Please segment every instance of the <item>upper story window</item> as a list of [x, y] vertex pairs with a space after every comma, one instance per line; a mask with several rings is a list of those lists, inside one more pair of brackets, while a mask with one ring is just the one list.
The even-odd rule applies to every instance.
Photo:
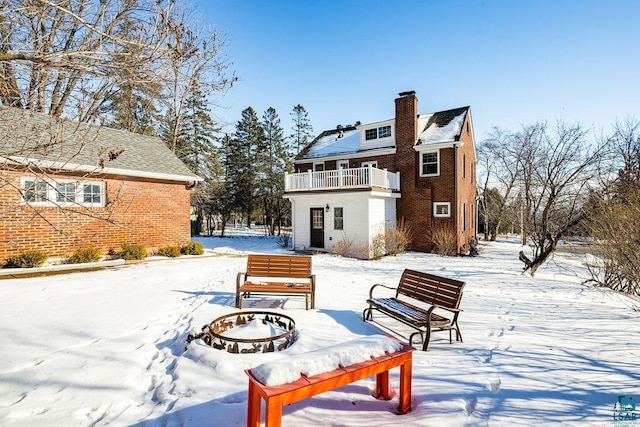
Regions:
[[439, 175], [439, 154], [438, 150], [433, 152], [422, 152], [420, 155], [420, 176], [434, 176]]
[[391, 137], [391, 125], [370, 129], [365, 130], [365, 140], [369, 140], [387, 138]]
[[348, 169], [349, 167], [349, 161], [347, 160], [341, 160], [336, 162], [338, 163], [336, 165], [338, 170], [339, 169]]
[[391, 126], [384, 126], [378, 128], [378, 138], [386, 138], [391, 137]]
[[324, 163], [315, 163], [313, 164], [314, 170], [315, 172], [324, 171]]
[[105, 186], [103, 182], [91, 182], [64, 180], [55, 181], [36, 178], [21, 178], [21, 186], [24, 203], [46, 206], [57, 206], [62, 205], [66, 206], [75, 205], [97, 207], [101, 207], [105, 206]]
[[367, 129], [365, 132], [365, 139], [368, 140], [377, 139], [377, 129], [375, 128], [373, 129]]

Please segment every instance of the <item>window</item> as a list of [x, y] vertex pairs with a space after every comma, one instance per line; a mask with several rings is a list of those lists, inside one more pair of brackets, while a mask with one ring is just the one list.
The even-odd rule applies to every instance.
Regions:
[[421, 153], [421, 176], [431, 176], [439, 174], [439, 152], [425, 152]]
[[341, 160], [337, 162], [337, 169], [348, 169], [349, 167], [349, 161], [347, 160]]
[[56, 203], [71, 203], [75, 202], [76, 186], [74, 182], [65, 182], [61, 183], [56, 183]]
[[449, 217], [450, 215], [450, 202], [435, 202], [433, 207], [434, 217]]
[[83, 203], [88, 204], [101, 204], [102, 196], [102, 189], [100, 185], [96, 184], [83, 184]]
[[462, 159], [462, 178], [465, 178], [466, 176], [466, 156], [467, 155], [463, 154]]
[[377, 128], [373, 128], [375, 129], [367, 129], [365, 132], [365, 139], [368, 140], [377, 139]]
[[23, 198], [24, 203], [44, 205], [45, 206], [66, 205], [105, 206], [105, 187], [103, 182], [85, 182], [66, 180], [55, 181], [32, 178], [22, 178], [21, 182]]
[[378, 138], [386, 138], [391, 137], [391, 126], [385, 126], [378, 128]]
[[391, 138], [391, 125], [386, 126], [378, 127], [379, 128], [367, 129], [365, 131], [365, 140], [370, 140], [386, 138]]
[[372, 166], [373, 168], [377, 168], [378, 164], [378, 162], [376, 161], [371, 161], [369, 162], [363, 162], [361, 163], [361, 167], [367, 167]]
[[314, 171], [324, 171], [324, 163], [314, 163]]
[[341, 207], [334, 207], [334, 229], [337, 230], [343, 230], [344, 221], [343, 212], [343, 208]]
[[22, 187], [23, 189], [23, 197], [25, 202], [32, 203], [43, 203], [47, 202], [48, 185], [45, 181], [37, 179], [24, 179]]
[[463, 212], [462, 217], [463, 227], [463, 231], [466, 231], [466, 204], [463, 204]]

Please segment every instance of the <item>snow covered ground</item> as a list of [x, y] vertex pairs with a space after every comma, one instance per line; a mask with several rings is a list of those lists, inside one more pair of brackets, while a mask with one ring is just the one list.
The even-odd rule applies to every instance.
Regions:
[[[299, 338], [287, 351], [264, 354], [230, 354], [194, 341], [187, 346], [186, 337], [217, 317], [234, 311], [235, 273], [244, 270], [247, 253], [285, 252], [272, 237], [201, 238], [211, 257], [184, 257], [89, 272], [0, 281], [0, 426], [64, 426], [113, 425], [156, 426], [230, 426], [246, 424], [247, 378], [243, 370], [266, 362], [381, 333], [379, 328], [360, 319], [372, 283], [396, 284], [405, 267], [467, 281], [460, 324], [465, 343], [448, 344], [448, 333], [434, 333], [428, 352], [414, 351], [412, 413], [396, 416], [397, 397], [385, 402], [370, 397], [376, 381], [372, 377], [284, 408], [283, 426], [512, 426], [516, 425], [625, 426], [635, 422], [614, 420], [614, 406], [621, 394], [640, 400], [640, 333], [637, 302], [623, 295], [582, 284], [586, 274], [578, 259], [566, 253], [559, 254], [532, 278], [521, 274], [517, 243], [505, 241], [481, 245], [481, 255], [474, 258], [448, 258], [414, 252], [370, 262], [327, 255], [313, 255], [313, 269], [318, 279], [316, 309], [305, 311], [302, 298], [259, 298], [246, 301], [245, 307], [285, 313], [295, 319]], [[398, 369], [391, 372], [391, 384], [397, 388]]]

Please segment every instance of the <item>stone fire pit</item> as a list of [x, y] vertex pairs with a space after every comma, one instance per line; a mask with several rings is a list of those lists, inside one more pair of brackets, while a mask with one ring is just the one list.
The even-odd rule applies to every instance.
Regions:
[[228, 314], [217, 318], [208, 325], [204, 326], [201, 333], [196, 335], [189, 335], [187, 339], [188, 343], [195, 339], [200, 339], [208, 345], [216, 349], [225, 350], [230, 353], [264, 353], [284, 350], [295, 342], [296, 337], [295, 322], [291, 317], [278, 313], [262, 311], [244, 311]]

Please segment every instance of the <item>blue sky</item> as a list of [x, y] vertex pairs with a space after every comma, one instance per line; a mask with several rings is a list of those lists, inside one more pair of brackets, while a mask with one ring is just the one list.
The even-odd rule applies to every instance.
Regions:
[[196, 0], [196, 11], [207, 24], [226, 34], [226, 55], [240, 80], [218, 103], [225, 108], [215, 108], [214, 113], [229, 126], [225, 130], [232, 132], [242, 110], [251, 105], [261, 115], [270, 105], [277, 109], [287, 135], [291, 132], [290, 111], [298, 102], [307, 108], [316, 135], [339, 124], [365, 123], [394, 118], [394, 100], [400, 91], [415, 90], [419, 99], [419, 112], [425, 113], [470, 105], [478, 143], [495, 126], [511, 130], [539, 120], [578, 122], [589, 128], [608, 130], [617, 119], [640, 118], [640, 24], [640, 0], [589, 1], [460, 0], [438, 1], [366, 1], [300, 0], [296, 1]]

